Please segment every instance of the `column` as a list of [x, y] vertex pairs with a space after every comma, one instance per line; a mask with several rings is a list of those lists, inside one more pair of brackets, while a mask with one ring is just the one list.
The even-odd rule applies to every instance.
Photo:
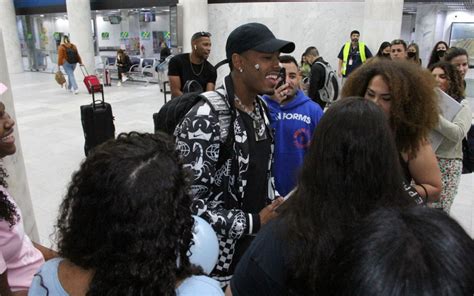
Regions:
[[427, 65], [428, 61], [432, 48], [437, 41], [436, 38], [437, 14], [438, 14], [439, 6], [435, 4], [433, 5], [421, 4], [417, 6], [415, 32], [415, 42], [419, 45], [420, 53], [420, 57], [422, 60], [424, 65]]
[[183, 36], [183, 52], [191, 52], [191, 38], [194, 33], [201, 31], [208, 31], [208, 6], [207, 1], [197, 0], [180, 0], [179, 4], [183, 6], [183, 28], [182, 32]]
[[0, 96], [0, 100], [4, 103], [6, 110], [16, 122], [14, 133], [16, 148], [16, 152], [13, 156], [8, 156], [3, 159], [3, 165], [6, 169], [9, 176], [7, 180], [9, 186], [8, 191], [15, 200], [22, 212], [23, 220], [23, 224], [26, 232], [32, 240], [39, 242], [39, 238], [32, 204], [29, 189], [20, 140], [18, 121], [16, 121], [16, 117], [13, 100], [13, 96], [8, 71], [7, 59], [2, 33], [2, 29], [0, 29], [0, 82], [1, 82], [8, 87], [7, 92]]
[[3, 32], [3, 38], [6, 54], [8, 55], [7, 59], [8, 67], [11, 73], [19, 73], [23, 72], [23, 63], [21, 55], [21, 50], [16, 19], [16, 15], [13, 0], [0, 0], [0, 28]]
[[365, 0], [364, 9], [364, 17], [363, 28], [361, 32], [361, 41], [365, 42], [370, 49], [373, 55], [375, 55], [380, 45], [384, 41], [391, 41], [394, 39], [400, 38], [403, 12], [403, 0]]
[[[83, 62], [90, 74], [95, 74], [95, 55], [93, 41], [91, 14], [90, 0], [66, 0], [67, 12], [69, 23], [71, 42], [76, 45]], [[75, 77], [80, 77], [83, 75], [81, 74]], [[83, 79], [77, 79], [78, 82]], [[77, 73], [79, 70], [76, 70]]]

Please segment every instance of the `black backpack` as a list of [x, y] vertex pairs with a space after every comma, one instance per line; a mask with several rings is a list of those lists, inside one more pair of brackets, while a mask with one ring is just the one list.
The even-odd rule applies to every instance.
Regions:
[[71, 46], [72, 47], [65, 46], [66, 50], [66, 61], [70, 64], [74, 64], [79, 62], [79, 59], [78, 55], [77, 50], [76, 50]]
[[324, 81], [323, 88], [319, 90], [320, 99], [324, 102], [328, 103], [332, 103], [338, 99], [339, 93], [339, 84], [335, 70], [334, 71], [328, 62], [322, 62], [318, 61], [317, 64], [320, 64], [324, 68], [325, 72], [325, 77]]
[[474, 125], [472, 125], [468, 133], [466, 138], [464, 138], [462, 142], [463, 158], [463, 169], [461, 173], [466, 174], [474, 172]]

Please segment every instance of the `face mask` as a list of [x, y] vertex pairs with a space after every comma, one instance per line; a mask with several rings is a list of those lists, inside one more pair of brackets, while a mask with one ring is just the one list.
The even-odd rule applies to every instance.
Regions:
[[446, 51], [444, 50], [437, 50], [438, 57], [443, 57]]
[[416, 56], [416, 52], [409, 52], [407, 53], [408, 57], [412, 58]]

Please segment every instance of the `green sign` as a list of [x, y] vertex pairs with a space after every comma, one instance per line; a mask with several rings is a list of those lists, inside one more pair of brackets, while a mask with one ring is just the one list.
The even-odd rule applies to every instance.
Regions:
[[60, 32], [54, 32], [53, 34], [53, 38], [56, 40], [60, 40], [61, 34], [60, 36]]
[[128, 39], [129, 37], [129, 32], [121, 32], [120, 34], [120, 38], [123, 39]]
[[170, 39], [170, 34], [171, 36], [170, 32], [165, 32], [165, 34], [164, 34], [166, 39]]
[[150, 37], [151, 33], [149, 32], [144, 31], [142, 32], [141, 33], [141, 37], [142, 39], [146, 39], [146, 40], [150, 39]]
[[102, 40], [109, 40], [109, 36], [110, 36], [109, 32], [102, 32], [101, 35]]

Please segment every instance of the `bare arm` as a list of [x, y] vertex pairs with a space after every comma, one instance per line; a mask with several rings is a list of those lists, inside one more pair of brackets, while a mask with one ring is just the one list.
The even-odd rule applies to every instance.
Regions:
[[425, 141], [417, 152], [416, 156], [408, 161], [408, 166], [409, 170], [416, 184], [415, 188], [420, 195], [426, 199], [426, 195], [425, 191], [421, 185], [425, 187], [428, 194], [428, 202], [435, 202], [439, 200], [439, 196], [442, 188], [441, 174], [436, 157], [429, 142]]
[[183, 93], [181, 90], [181, 81], [179, 76], [168, 76], [169, 78], [170, 87], [171, 93], [171, 97], [176, 97], [182, 95]]
[[340, 59], [338, 59], [338, 72], [337, 72], [339, 77], [342, 77], [342, 67], [343, 61]]
[[54, 258], [59, 256], [57, 252], [53, 250], [41, 245], [37, 243], [33, 242], [34, 247], [40, 251], [41, 252], [43, 256], [45, 261], [47, 261]]
[[5, 270], [6, 271], [1, 274], [0, 275], [0, 295], [5, 296], [9, 296], [13, 295], [10, 288], [8, 281], [7, 275], [7, 271]]
[[210, 82], [208, 82], [206, 86], [206, 91], [211, 91], [215, 90], [215, 84]]

